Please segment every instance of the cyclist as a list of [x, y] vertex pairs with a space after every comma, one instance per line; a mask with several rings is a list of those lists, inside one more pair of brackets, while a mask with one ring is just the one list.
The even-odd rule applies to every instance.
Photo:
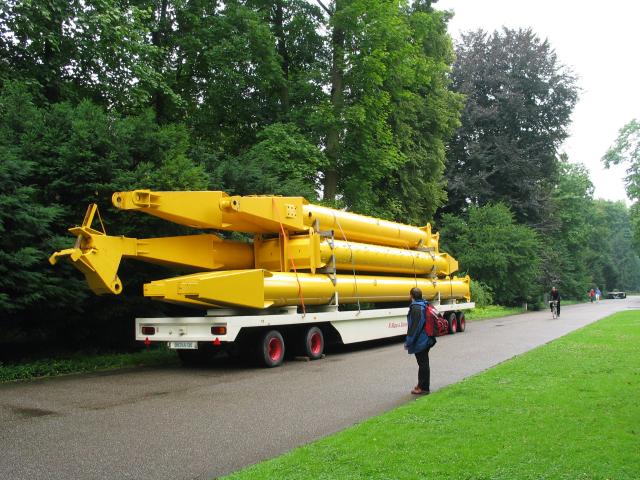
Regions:
[[[551, 290], [550, 296], [550, 300], [556, 302], [556, 307], [557, 315], [559, 318], [560, 314], [560, 295], [558, 290], [554, 285]], [[553, 305], [551, 303], [550, 307], [552, 311], [553, 309]]]

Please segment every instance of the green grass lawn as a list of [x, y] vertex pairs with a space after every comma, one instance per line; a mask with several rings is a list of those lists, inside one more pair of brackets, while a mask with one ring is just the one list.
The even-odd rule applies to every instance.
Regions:
[[524, 309], [519, 307], [507, 307], [495, 305], [488, 306], [480, 307], [465, 311], [465, 318], [470, 321], [477, 320], [481, 320], [489, 318], [498, 318], [506, 316], [524, 313]]
[[491, 479], [640, 479], [640, 312], [624, 312], [612, 316], [473, 377], [309, 445], [294, 450], [286, 455], [249, 468], [228, 477], [232, 479]]
[[57, 359], [44, 359], [19, 363], [0, 363], [0, 383], [9, 381], [74, 373], [90, 372], [123, 368], [178, 363], [178, 358], [174, 351], [163, 348], [157, 348], [134, 353], [123, 353], [88, 355], [75, 355], [69, 358]]

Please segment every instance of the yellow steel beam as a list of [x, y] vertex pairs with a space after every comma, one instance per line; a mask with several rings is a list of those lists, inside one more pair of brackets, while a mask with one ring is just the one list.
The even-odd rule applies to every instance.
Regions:
[[315, 227], [319, 230], [333, 230], [337, 239], [414, 249], [419, 248], [438, 249], [438, 234], [432, 234], [430, 225], [418, 227], [383, 220], [311, 204], [301, 197], [253, 196], [228, 196], [225, 192], [215, 191], [153, 192], [149, 190], [135, 190], [128, 192], [115, 192], [112, 199], [114, 206], [126, 210], [138, 210], [172, 222], [197, 228], [205, 228], [253, 233], [305, 232]]
[[418, 227], [379, 219], [311, 204], [307, 204], [303, 206], [305, 214], [304, 216], [306, 224], [312, 226], [317, 219], [321, 230], [333, 230], [335, 239], [392, 246], [411, 249], [420, 247], [438, 250], [438, 242], [439, 234], [432, 234], [430, 223], [423, 227]]
[[293, 271], [293, 265], [296, 270], [311, 270], [314, 274], [316, 269], [332, 266], [331, 257], [335, 255], [335, 266], [337, 271], [350, 271], [425, 275], [429, 274], [441, 277], [451, 274], [458, 270], [458, 262], [447, 253], [432, 251], [422, 251], [353, 242], [333, 241], [333, 249], [330, 242], [311, 231], [311, 235], [301, 235], [288, 238], [286, 252], [283, 252], [283, 238], [276, 238], [256, 241], [256, 256], [255, 267], [275, 271]]
[[105, 235], [86, 226], [70, 228], [70, 232], [79, 237], [75, 247], [54, 253], [49, 260], [53, 265], [61, 258], [66, 258], [79, 270], [83, 273], [92, 291], [99, 295], [107, 293], [118, 294], [122, 292], [122, 285], [117, 273], [122, 258], [129, 258], [157, 264], [203, 270], [236, 269], [253, 266], [253, 246], [247, 243], [224, 241], [215, 235], [209, 234], [141, 239]]
[[320, 305], [329, 304], [336, 293], [340, 304], [363, 302], [393, 302], [407, 300], [410, 288], [417, 286], [422, 289], [424, 298], [428, 300], [439, 299], [459, 299], [470, 300], [469, 277], [448, 279], [431, 279], [400, 277], [337, 275], [335, 287], [328, 275], [299, 274], [283, 272], [271, 272], [255, 269], [204, 273], [155, 281], [145, 284], [144, 289], [145, 296], [173, 303], [222, 305], [260, 309], [275, 306], [300, 305]]
[[282, 227], [287, 231], [308, 231], [302, 219], [302, 205], [305, 200], [301, 197], [278, 197], [274, 196], [256, 197], [231, 197], [222, 191], [181, 191], [153, 192], [149, 190], [136, 190], [128, 192], [115, 192], [112, 197], [112, 202], [115, 207], [125, 210], [137, 210], [179, 224], [191, 227], [250, 233], [278, 233]]

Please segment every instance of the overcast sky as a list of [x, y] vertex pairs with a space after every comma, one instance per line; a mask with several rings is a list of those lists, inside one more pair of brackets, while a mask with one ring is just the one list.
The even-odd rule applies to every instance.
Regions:
[[620, 128], [634, 118], [640, 118], [640, 0], [611, 0], [604, 2], [569, 0], [540, 0], [534, 1], [500, 0], [440, 0], [434, 6], [439, 9], [452, 10], [456, 13], [448, 28], [454, 39], [459, 39], [459, 32], [481, 28], [490, 31], [506, 26], [510, 28], [529, 27], [542, 38], [547, 38], [563, 64], [569, 66], [578, 77], [578, 84], [583, 89], [573, 114], [569, 137], [561, 149], [568, 154], [571, 161], [586, 164], [595, 187], [595, 197], [611, 200], [627, 200], [622, 180], [625, 169], [620, 167], [607, 170], [602, 166], [600, 159], [615, 139]]

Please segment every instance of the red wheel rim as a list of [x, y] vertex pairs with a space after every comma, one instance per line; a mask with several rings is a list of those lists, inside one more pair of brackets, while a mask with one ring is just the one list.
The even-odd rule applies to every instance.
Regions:
[[273, 361], [277, 361], [281, 358], [282, 354], [282, 344], [278, 338], [270, 338], [268, 345], [268, 352], [269, 358]]
[[461, 330], [464, 330], [465, 328], [465, 319], [463, 315], [460, 319], [460, 322]]
[[455, 319], [454, 318], [451, 324], [451, 329], [452, 333], [456, 333], [457, 331], [457, 323]]
[[311, 337], [310, 340], [310, 351], [313, 355], [317, 355], [320, 354], [322, 347], [321, 335], [317, 332], [314, 332]]

